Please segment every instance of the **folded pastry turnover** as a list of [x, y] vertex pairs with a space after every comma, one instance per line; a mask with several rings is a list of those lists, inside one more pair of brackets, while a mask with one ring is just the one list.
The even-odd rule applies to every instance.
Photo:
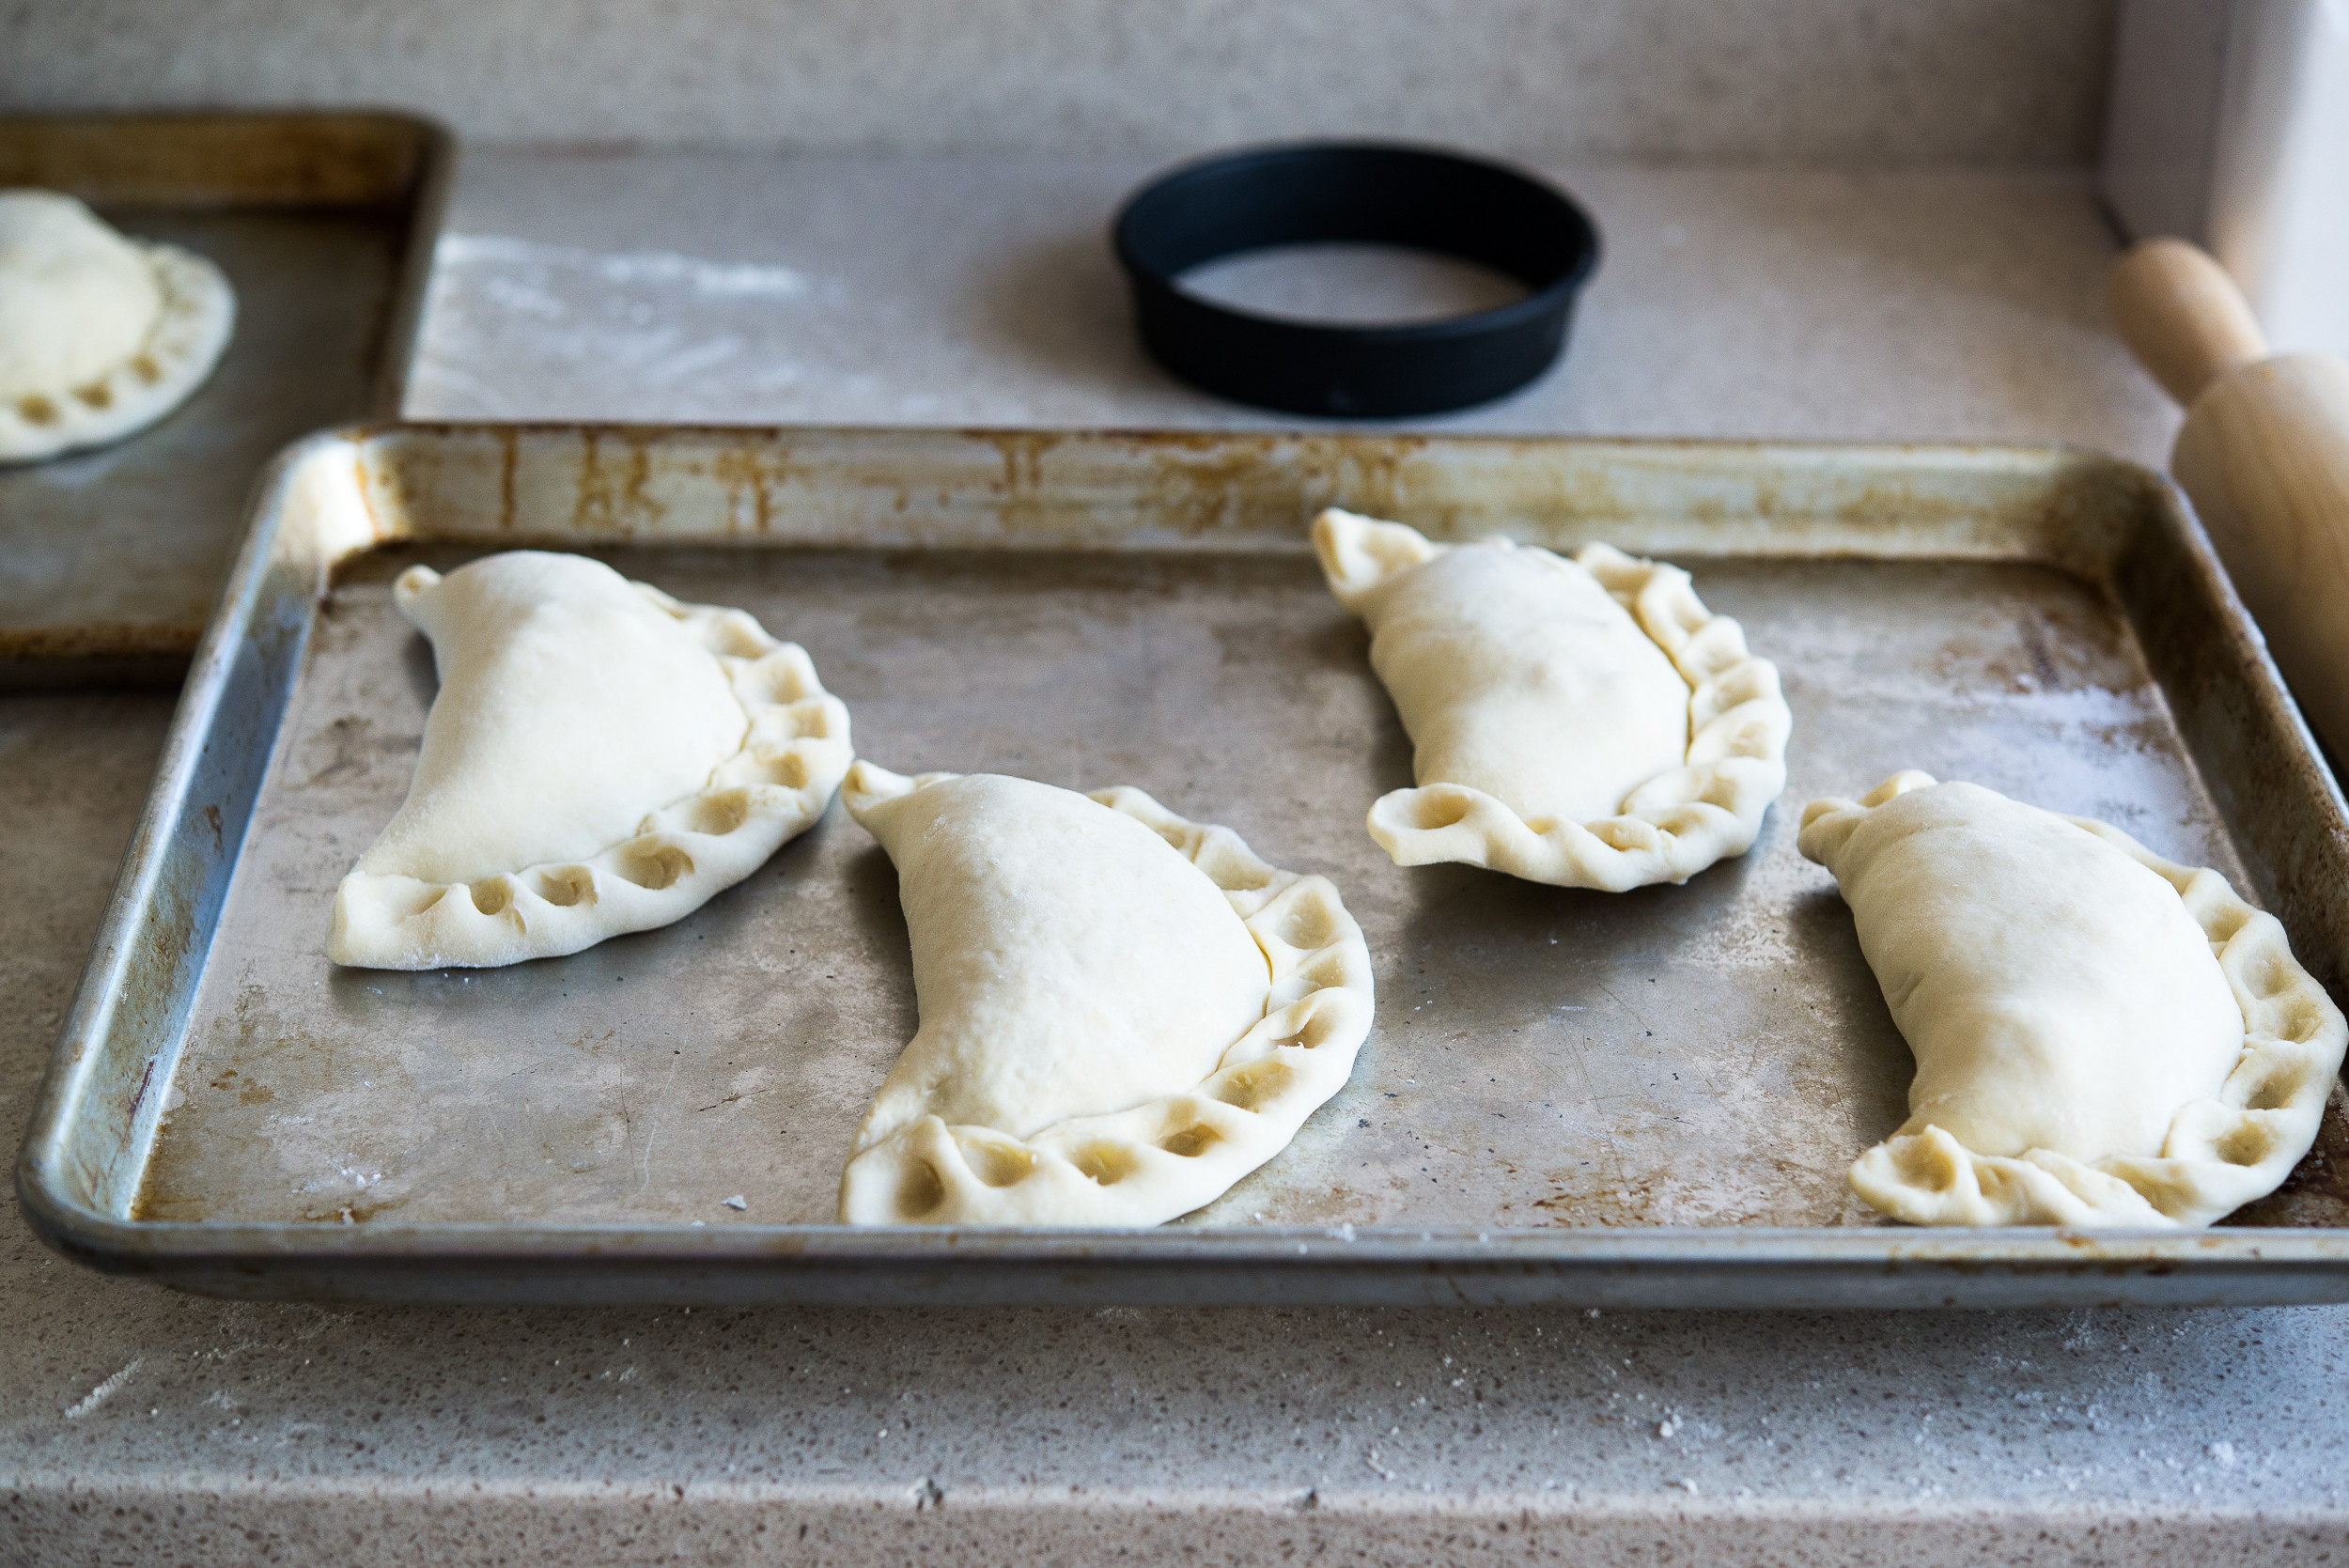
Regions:
[[215, 263], [176, 246], [126, 240], [72, 197], [45, 190], [0, 190], [0, 462], [33, 460], [118, 439], [161, 418], [192, 394], [209, 374], [227, 343], [235, 316], [234, 291]]
[[822, 688], [804, 651], [774, 639], [742, 611], [684, 604], [583, 556], [521, 551], [486, 557], [447, 575], [412, 567], [394, 584], [397, 607], [430, 638], [441, 678], [407, 800], [337, 890], [327, 951], [337, 964], [397, 970], [498, 965], [576, 952], [612, 936], [670, 924], [745, 877], [823, 813], [851, 760], [848, 710]]
[[1799, 850], [1835, 874], [1867, 958], [1917, 1063], [1907, 1122], [1851, 1168], [1851, 1186], [1874, 1208], [1914, 1224], [2204, 1225], [2275, 1189], [2312, 1143], [2349, 1036], [2341, 1013], [2292, 955], [2279, 922], [2244, 903], [2217, 872], [2169, 863], [2100, 821], [2057, 815], [1983, 788], [1910, 771], [1894, 776], [1860, 800], [1822, 800], [1805, 808]]
[[910, 939], [921, 1023], [858, 1127], [839, 1195], [843, 1221], [1070, 1226], [1150, 1226], [1204, 1206], [1284, 1148], [1310, 1113], [1344, 1085], [1373, 1017], [1369, 959], [1361, 934], [1328, 880], [1274, 870], [1227, 829], [1190, 824], [1132, 787], [1084, 795], [1013, 777], [931, 773], [909, 780], [860, 762], [850, 770], [843, 800], [895, 862]]
[[1315, 520], [1312, 539], [1332, 593], [1371, 628], [1371, 660], [1414, 744], [1415, 787], [1388, 793], [1368, 813], [1370, 834], [1402, 866], [1456, 861], [1539, 882], [1615, 891], [1678, 881], [1749, 848], [1785, 781], [1784, 751], [1792, 722], [1773, 663], [1750, 654], [1737, 622], [1707, 612], [1682, 570], [1590, 544], [1568, 557], [1497, 538], [1455, 547], [1434, 543], [1408, 527], [1330, 508]]

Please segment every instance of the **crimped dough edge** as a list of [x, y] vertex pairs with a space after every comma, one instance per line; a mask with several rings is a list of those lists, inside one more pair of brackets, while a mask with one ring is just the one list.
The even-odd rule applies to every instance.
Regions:
[[[2312, 1145], [2349, 1041], [2349, 1024], [2318, 982], [2294, 958], [2281, 922], [2244, 901], [2218, 872], [2167, 862], [2110, 825], [2090, 818], [2065, 816], [2168, 880], [2209, 939], [2246, 1021], [2242, 1053], [2215, 1098], [2189, 1101], [2175, 1112], [2160, 1157], [2111, 1157], [2089, 1164], [2043, 1149], [2007, 1157], [1977, 1155], [1938, 1126], [1886, 1140], [1856, 1160], [1847, 1178], [1862, 1201], [1910, 1224], [2164, 1228], [2204, 1226], [2276, 1189]], [[1920, 770], [1904, 770], [1857, 801], [1832, 798], [1811, 802], [1803, 813], [1800, 852], [1817, 862], [1877, 805], [1937, 782]]]
[[[742, 878], [821, 816], [853, 759], [848, 708], [821, 686], [812, 662], [801, 645], [777, 640], [743, 610], [682, 603], [640, 582], [630, 584], [692, 631], [724, 670], [749, 722], [742, 748], [716, 767], [705, 787], [647, 814], [634, 835], [583, 860], [539, 863], [468, 883], [432, 883], [410, 877], [350, 872], [337, 890], [327, 952], [334, 963], [395, 970], [495, 966], [575, 953], [612, 937], [672, 924]], [[415, 567], [401, 574], [395, 592], [410, 600], [441, 580], [429, 567]]]
[[[1214, 1071], [1194, 1089], [1108, 1114], [1066, 1119], [1021, 1140], [983, 1125], [950, 1125], [926, 1115], [853, 1157], [843, 1172], [839, 1213], [843, 1223], [1118, 1227], [1157, 1225], [1210, 1203], [1288, 1145], [1309, 1115], [1345, 1085], [1374, 1016], [1371, 968], [1365, 939], [1327, 877], [1283, 872], [1260, 860], [1230, 828], [1194, 824], [1170, 812], [1139, 788], [1120, 785], [1087, 797], [1152, 829], [1221, 889], [1268, 959], [1273, 980], [1264, 1017], [1224, 1052]], [[962, 775], [934, 772], [905, 779], [860, 760], [847, 780], [842, 798], [854, 815], [877, 802]]]
[[[1679, 883], [1716, 863], [1749, 850], [1786, 781], [1784, 753], [1793, 723], [1774, 662], [1750, 653], [1739, 623], [1704, 607], [1685, 570], [1593, 543], [1567, 557], [1595, 577], [1665, 654], [1690, 688], [1688, 761], [1644, 783], [1626, 796], [1621, 814], [1585, 823], [1526, 818], [1505, 801], [1470, 786], [1442, 783], [1392, 791], [1374, 803], [1367, 819], [1370, 834], [1399, 866], [1464, 862], [1547, 884], [1620, 892], [1661, 882]], [[1374, 588], [1450, 549], [1403, 526], [1329, 507], [1313, 523], [1313, 539], [1332, 593], [1350, 611]]]
[[229, 341], [237, 313], [234, 292], [224, 272], [210, 258], [173, 245], [133, 241], [152, 267], [163, 296], [162, 312], [149, 333], [143, 350], [90, 385], [0, 402], [0, 462], [32, 462], [118, 440], [163, 417], [194, 393], [209, 376]]

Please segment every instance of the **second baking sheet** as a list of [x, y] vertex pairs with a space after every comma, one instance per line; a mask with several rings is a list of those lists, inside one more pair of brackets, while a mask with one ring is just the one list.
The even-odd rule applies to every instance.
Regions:
[[76, 194], [128, 236], [179, 245], [217, 262], [236, 290], [237, 325], [220, 365], [182, 407], [117, 442], [37, 463], [0, 466], [0, 686], [178, 679], [213, 608], [237, 547], [253, 486], [275, 452], [303, 432], [370, 413], [396, 413], [417, 302], [451, 153], [446, 136], [427, 123], [401, 116], [325, 113], [67, 116], [0, 119], [0, 184], [36, 184]]

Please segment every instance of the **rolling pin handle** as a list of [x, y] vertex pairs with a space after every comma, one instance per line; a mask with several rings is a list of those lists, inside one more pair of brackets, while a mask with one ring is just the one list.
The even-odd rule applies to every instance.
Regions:
[[2116, 263], [2109, 282], [2109, 305], [2115, 327], [2141, 365], [2183, 405], [2189, 405], [2225, 372], [2265, 359], [2269, 351], [2263, 331], [2232, 278], [2207, 253], [2183, 241], [2164, 238], [2139, 241]]

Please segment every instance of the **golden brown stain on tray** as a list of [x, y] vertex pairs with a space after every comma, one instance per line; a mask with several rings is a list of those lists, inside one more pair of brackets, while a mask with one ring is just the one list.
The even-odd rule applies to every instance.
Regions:
[[[708, 456], [707, 466], [711, 478], [723, 489], [725, 533], [739, 536], [746, 515], [752, 534], [763, 538], [771, 536], [778, 520], [779, 493], [788, 487], [808, 481], [809, 467], [796, 457], [788, 436], [752, 432], [730, 436]], [[885, 475], [875, 475], [869, 482], [896, 484], [898, 510], [905, 510], [906, 498], [901, 481], [892, 481]], [[687, 467], [701, 466], [689, 458]]]
[[499, 493], [500, 499], [498, 520], [500, 531], [511, 533], [517, 526], [516, 474], [519, 458], [518, 434], [508, 427], [494, 432], [500, 450]]

